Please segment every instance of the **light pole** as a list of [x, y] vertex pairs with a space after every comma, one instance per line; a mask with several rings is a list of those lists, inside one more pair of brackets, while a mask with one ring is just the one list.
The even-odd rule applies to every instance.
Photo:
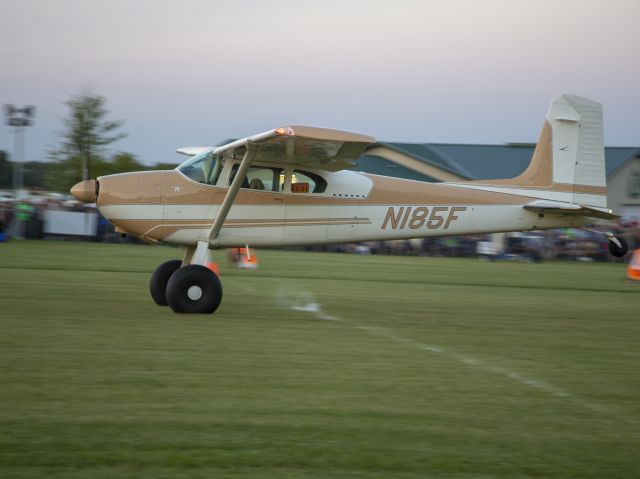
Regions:
[[32, 124], [33, 119], [35, 115], [35, 107], [31, 106], [26, 106], [22, 108], [18, 108], [8, 103], [5, 107], [6, 122], [9, 126], [14, 127], [14, 147], [13, 170], [13, 181], [14, 197], [16, 201], [15, 211], [14, 234], [16, 238], [24, 238], [25, 220], [29, 218], [29, 214], [27, 211], [31, 206], [18, 203], [21, 197], [21, 191], [23, 187], [24, 136], [24, 129]]
[[14, 127], [14, 147], [13, 170], [13, 182], [14, 196], [16, 200], [20, 198], [20, 192], [23, 187], [24, 136], [24, 129], [32, 124], [35, 113], [35, 106], [27, 106], [20, 108], [10, 104], [5, 104], [5, 113], [7, 125]]

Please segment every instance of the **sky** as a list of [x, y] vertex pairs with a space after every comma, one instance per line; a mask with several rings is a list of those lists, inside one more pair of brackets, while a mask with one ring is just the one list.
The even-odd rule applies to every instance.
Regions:
[[[105, 96], [111, 119], [122, 119], [127, 137], [111, 146], [111, 152], [128, 151], [145, 164], [182, 161], [176, 147], [213, 145], [225, 139], [243, 137], [284, 125], [305, 124], [343, 129], [374, 135], [379, 141], [499, 144], [510, 142], [536, 142], [551, 99], [566, 92], [598, 100], [604, 105], [606, 146], [640, 146], [640, 1], [636, 0], [314, 0], [175, 0], [0, 0], [0, 103], [37, 106], [35, 123], [26, 133], [26, 160], [47, 160], [47, 150], [57, 145], [68, 98], [84, 93]], [[13, 152], [12, 129], [0, 126], [0, 149]]]

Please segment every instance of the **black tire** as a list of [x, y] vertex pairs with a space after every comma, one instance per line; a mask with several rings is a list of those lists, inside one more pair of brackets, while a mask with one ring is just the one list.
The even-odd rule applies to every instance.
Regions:
[[155, 303], [161, 306], [167, 306], [168, 304], [166, 296], [166, 290], [168, 281], [175, 271], [176, 271], [181, 267], [182, 261], [180, 260], [170, 260], [158, 266], [152, 275], [150, 281], [150, 293]]
[[222, 299], [222, 286], [216, 274], [207, 267], [199, 265], [188, 265], [181, 268], [174, 273], [169, 280], [166, 290], [166, 295], [168, 303], [172, 310], [177, 313], [198, 314], [212, 314], [219, 306]]
[[613, 256], [618, 257], [623, 257], [628, 251], [628, 245], [626, 241], [622, 238], [617, 238], [621, 245], [619, 248], [614, 242], [610, 241], [608, 247], [609, 251]]

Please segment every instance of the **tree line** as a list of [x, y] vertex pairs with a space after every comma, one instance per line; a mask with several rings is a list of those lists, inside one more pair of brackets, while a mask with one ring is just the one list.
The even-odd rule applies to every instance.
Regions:
[[[176, 165], [172, 163], [161, 163], [150, 166], [140, 163], [134, 155], [126, 152], [110, 153], [107, 147], [127, 135], [119, 130], [125, 122], [121, 120], [109, 120], [105, 97], [92, 94], [83, 94], [73, 97], [65, 103], [68, 108], [68, 114], [63, 120], [63, 128], [59, 134], [58, 145], [48, 151], [49, 162], [32, 161], [23, 163], [23, 184], [25, 189], [39, 189], [62, 192], [68, 192], [70, 187], [83, 179], [118, 173], [154, 169], [173, 169]], [[0, 150], [0, 188], [9, 189], [13, 187], [13, 164], [8, 153]]]

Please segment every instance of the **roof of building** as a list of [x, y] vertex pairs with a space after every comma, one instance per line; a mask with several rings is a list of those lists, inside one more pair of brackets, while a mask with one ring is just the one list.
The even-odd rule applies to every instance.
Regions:
[[[465, 179], [478, 180], [512, 178], [523, 172], [529, 164], [536, 144], [526, 144], [512, 143], [500, 145], [470, 144], [427, 143], [377, 142], [369, 148], [385, 147], [441, 169]], [[358, 170], [370, 173], [415, 180], [435, 182], [439, 180], [407, 168], [382, 157], [365, 153], [358, 160]], [[607, 177], [629, 160], [640, 156], [640, 147], [605, 147], [606, 171]], [[223, 145], [235, 140], [227, 139], [220, 142], [215, 146]]]
[[[515, 144], [493, 145], [467, 144], [423, 143], [418, 144], [408, 143], [381, 142], [374, 145], [389, 148], [467, 179], [475, 179], [512, 178], [523, 172], [529, 164], [536, 144]], [[607, 177], [630, 159], [640, 156], [640, 147], [605, 147], [606, 169]], [[397, 176], [395, 171], [388, 171], [391, 166], [379, 161], [374, 163], [371, 155], [364, 155], [359, 162], [368, 172], [393, 176]], [[403, 173], [402, 177], [432, 181], [419, 173], [403, 168], [408, 171]], [[388, 160], [384, 160], [388, 163], [393, 164]]]
[[640, 147], [605, 147], [606, 169], [608, 176], [615, 172], [621, 166], [631, 159], [640, 157]]
[[449, 172], [465, 178], [472, 178], [473, 173], [457, 162], [455, 158], [442, 152], [434, 145], [425, 143], [421, 144], [409, 143], [385, 142], [375, 143], [375, 146], [384, 146], [419, 160], [425, 162]]
[[466, 170], [471, 172], [470, 179], [512, 178], [523, 172], [527, 167], [532, 157], [534, 145], [519, 146], [505, 145], [484, 145], [434, 144], [433, 146], [444, 155], [453, 159], [458, 163], [463, 165]]

